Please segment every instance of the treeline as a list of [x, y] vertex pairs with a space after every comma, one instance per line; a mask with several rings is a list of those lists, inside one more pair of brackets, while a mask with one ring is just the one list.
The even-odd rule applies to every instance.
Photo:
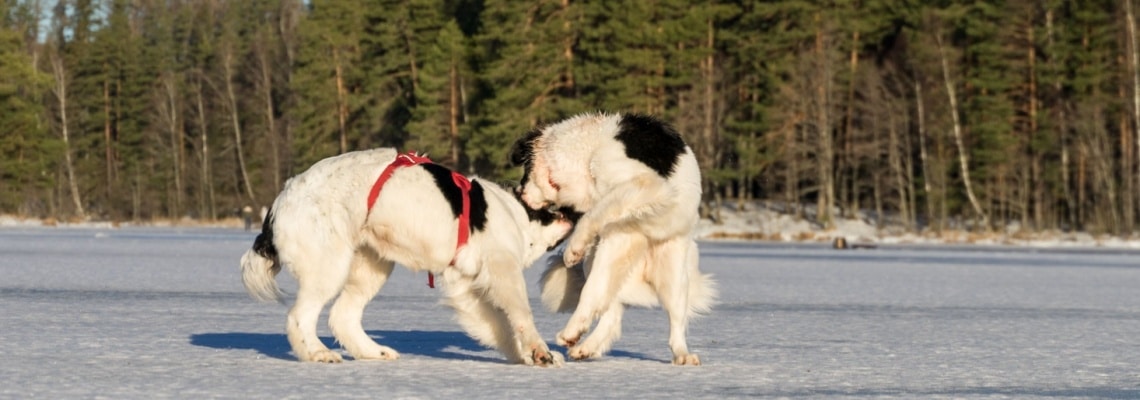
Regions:
[[214, 220], [246, 205], [268, 205], [287, 179], [323, 157], [381, 145], [427, 152], [442, 164], [495, 179], [515, 179], [519, 172], [506, 164], [509, 145], [532, 127], [587, 110], [653, 113], [678, 126], [698, 154], [710, 204], [761, 199], [777, 201], [825, 224], [860, 210], [873, 210], [882, 222], [914, 229], [994, 229], [1016, 224], [1030, 230], [1060, 229], [1132, 235], [1140, 218], [1140, 81], [1133, 1], [1006, 0], [660, 1], [361, 0], [0, 0], [0, 212], [39, 217], [131, 220], [186, 217]]

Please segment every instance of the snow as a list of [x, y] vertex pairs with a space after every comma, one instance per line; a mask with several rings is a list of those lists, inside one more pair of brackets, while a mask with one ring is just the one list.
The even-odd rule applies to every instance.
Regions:
[[[826, 241], [778, 242], [701, 241], [701, 269], [716, 276], [722, 296], [711, 314], [692, 321], [688, 343], [705, 364], [699, 367], [670, 366], [666, 320], [662, 310], [633, 309], [626, 313], [623, 336], [606, 358], [547, 369], [505, 364], [497, 352], [482, 348], [462, 333], [448, 308], [439, 305], [440, 291], [425, 287], [426, 276], [399, 269], [365, 313], [364, 326], [371, 336], [401, 352], [402, 359], [390, 362], [349, 361], [334, 365], [299, 363], [291, 355], [284, 336], [285, 305], [254, 303], [241, 288], [237, 262], [255, 234], [228, 227], [42, 226], [8, 224], [0, 232], [0, 398], [441, 398], [925, 398], [1140, 398], [1140, 251], [1128, 246], [1016, 247], [997, 244], [980, 246], [887, 243], [873, 233], [858, 234], [863, 242], [878, 238], [874, 249], [833, 250]], [[541, 309], [536, 285], [541, 266], [526, 270], [537, 325], [549, 342], [568, 317]], [[322, 323], [320, 335], [332, 346], [331, 335]], [[296, 287], [289, 278], [280, 277], [286, 290]]]
[[[777, 202], [755, 201], [741, 204], [727, 203], [719, 207], [718, 220], [704, 219], [699, 222], [698, 237], [711, 240], [726, 239], [754, 239], [785, 242], [829, 242], [843, 236], [849, 243], [876, 244], [963, 244], [987, 246], [1015, 246], [1049, 248], [1063, 247], [1072, 248], [1121, 248], [1140, 249], [1140, 236], [1123, 237], [1108, 235], [1094, 235], [1084, 232], [1058, 232], [1054, 231], [1034, 232], [1024, 230], [1014, 222], [1000, 231], [984, 233], [968, 232], [951, 228], [939, 235], [932, 232], [914, 233], [901, 228], [896, 221], [891, 221], [884, 229], [877, 228], [870, 212], [860, 212], [856, 218], [841, 218], [836, 220], [834, 226], [826, 229], [818, 224], [794, 216], [794, 211], [785, 205]], [[814, 208], [802, 206], [805, 217], [814, 217]], [[886, 216], [889, 221], [896, 216]]]

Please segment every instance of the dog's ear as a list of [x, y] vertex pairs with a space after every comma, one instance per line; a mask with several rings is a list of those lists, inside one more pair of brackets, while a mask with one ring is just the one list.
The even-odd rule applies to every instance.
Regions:
[[513, 146], [509, 155], [510, 166], [523, 166], [529, 164], [533, 158], [535, 142], [541, 137], [542, 133], [540, 128], [534, 128], [525, 136], [517, 141]]

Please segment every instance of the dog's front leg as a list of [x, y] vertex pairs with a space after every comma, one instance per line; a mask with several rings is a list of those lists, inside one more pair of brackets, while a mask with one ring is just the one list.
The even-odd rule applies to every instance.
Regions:
[[522, 273], [524, 266], [517, 259], [500, 255], [489, 256], [483, 263], [483, 271], [477, 279], [478, 283], [486, 287], [484, 294], [494, 306], [503, 312], [509, 325], [507, 331], [512, 332], [521, 347], [523, 362], [528, 365], [551, 366], [561, 366], [564, 361], [560, 354], [551, 352], [539, 333], [535, 325], [526, 290], [526, 283]]
[[642, 235], [635, 233], [612, 232], [601, 238], [589, 266], [589, 271], [579, 299], [578, 305], [564, 329], [558, 335], [556, 339], [559, 345], [568, 346], [576, 345], [600, 314], [610, 308], [623, 284], [628, 278], [633, 266], [643, 264], [648, 247], [647, 239]]
[[567, 243], [563, 256], [564, 261], [567, 266], [577, 265], [584, 258], [589, 246], [599, 234], [617, 229], [624, 225], [639, 226], [639, 221], [657, 217], [668, 208], [673, 199], [669, 193], [665, 181], [656, 176], [640, 176], [618, 185], [602, 197], [577, 223]]

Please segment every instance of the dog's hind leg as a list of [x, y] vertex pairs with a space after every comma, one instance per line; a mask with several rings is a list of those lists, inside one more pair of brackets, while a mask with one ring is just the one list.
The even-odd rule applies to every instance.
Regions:
[[394, 262], [381, 259], [372, 249], [360, 248], [355, 253], [345, 285], [329, 312], [329, 327], [337, 340], [353, 358], [360, 360], [369, 359], [394, 360], [400, 356], [395, 350], [378, 344], [367, 335], [362, 326], [363, 312], [368, 303], [383, 286], [393, 270]]
[[[301, 263], [295, 263], [294, 273], [298, 281], [298, 290], [295, 303], [288, 313], [286, 330], [288, 339], [296, 356], [302, 361], [310, 361], [332, 363], [342, 362], [341, 355], [328, 349], [320, 340], [316, 332], [316, 326], [324, 305], [341, 290], [347, 277], [353, 252], [351, 248], [335, 248], [309, 252]], [[321, 257], [335, 255], [334, 257]]]
[[653, 282], [661, 303], [669, 318], [670, 331], [668, 343], [673, 355], [673, 365], [700, 365], [699, 356], [688, 351], [686, 334], [689, 318], [692, 313], [690, 306], [690, 279], [698, 279], [689, 275], [691, 271], [696, 271], [695, 267], [690, 269], [690, 263], [696, 263], [696, 247], [689, 238], [678, 238], [658, 245], [653, 250], [650, 262], [656, 264], [650, 266]]
[[635, 266], [643, 262], [648, 247], [646, 238], [640, 234], [632, 233], [613, 232], [602, 236], [590, 265], [590, 269], [581, 293], [578, 305], [564, 328], [556, 337], [557, 343], [566, 346], [574, 346], [589, 329], [593, 322], [617, 300], [617, 294]]
[[613, 301], [607, 310], [602, 314], [594, 331], [579, 344], [568, 351], [568, 355], [573, 359], [580, 360], [599, 357], [611, 349], [614, 342], [620, 338], [621, 334], [621, 326], [625, 305], [618, 301]]

